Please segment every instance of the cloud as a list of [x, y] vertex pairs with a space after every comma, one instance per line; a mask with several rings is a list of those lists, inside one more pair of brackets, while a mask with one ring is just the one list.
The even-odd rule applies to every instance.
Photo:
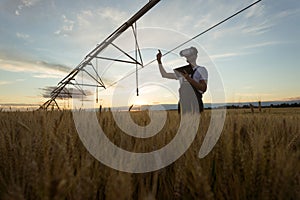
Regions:
[[29, 35], [17, 32], [16, 34], [17, 38], [23, 39], [27, 40], [30, 36]]
[[33, 38], [29, 35], [24, 33], [16, 32], [16, 34], [15, 34], [17, 38], [21, 41], [23, 41], [24, 44], [30, 44], [28, 43], [32, 44], [34, 42]]
[[[269, 31], [272, 26], [273, 28], [274, 24], [268, 18], [266, 12], [264, 11], [264, 7], [257, 7], [260, 9], [252, 8], [250, 10], [252, 12], [247, 12], [248, 10], [246, 11], [245, 15], [237, 16], [233, 18], [221, 25], [221, 30], [213, 32], [213, 38], [216, 39], [221, 39], [225, 37], [227, 38], [230, 37], [235, 37], [239, 38], [242, 36], [246, 37], [247, 36], [255, 36], [260, 35]], [[234, 22], [234, 21], [238, 19], [239, 19], [238, 23]]]
[[288, 17], [294, 15], [300, 14], [300, 9], [298, 8], [296, 9], [292, 9], [286, 10], [279, 12], [276, 16], [275, 14], [275, 19], [280, 19]]
[[244, 55], [247, 53], [230, 52], [232, 53], [226, 53], [220, 54], [210, 55], [210, 58], [215, 59], [221, 59], [233, 57]]
[[[69, 88], [65, 87], [60, 93], [57, 98], [61, 98], [59, 99], [66, 98], [81, 99], [86, 100], [88, 96], [90, 96], [94, 94], [89, 90], [80, 90], [76, 88]], [[48, 86], [44, 88], [40, 88], [43, 92], [42, 96], [45, 98], [51, 98], [51, 92], [57, 88], [52, 86]], [[71, 94], [71, 98], [70, 96]]]
[[243, 97], [257, 98], [258, 97], [269, 97], [273, 95], [274, 94], [268, 93], [235, 93], [236, 96]]
[[0, 86], [3, 85], [8, 85], [14, 83], [10, 81], [0, 81]]
[[245, 27], [242, 31], [242, 33], [246, 34], [259, 35], [263, 34], [269, 31], [275, 24], [273, 23], [269, 20], [265, 20], [261, 22], [256, 24], [253, 24], [246, 26]]
[[17, 82], [22, 82], [26, 80], [24, 79], [17, 79], [14, 81], [0, 81], [0, 86], [3, 85], [8, 85], [13, 84]]
[[73, 19], [66, 14], [62, 16], [62, 24], [60, 28], [53, 33], [56, 35], [68, 37], [76, 43], [81, 43], [85, 45], [90, 44], [94, 44], [100, 41], [98, 40], [105, 37], [111, 32], [119, 26], [127, 19], [129, 15], [125, 12], [121, 10], [111, 7], [102, 7], [91, 10], [86, 9], [79, 11], [77, 15]]
[[33, 73], [33, 77], [44, 78], [60, 78], [64, 77], [65, 74], [71, 70], [72, 69], [64, 65], [53, 63], [49, 63], [44, 61], [40, 61], [26, 60], [19, 58], [0, 58], [0, 69], [3, 70], [13, 72], [22, 72]]
[[34, 5], [41, 0], [21, 0], [21, 5], [20, 6], [30, 7]]
[[245, 15], [245, 18], [248, 19], [253, 18], [260, 17], [264, 15], [265, 15], [265, 6], [263, 5], [258, 5], [260, 6], [256, 6], [249, 9], [248, 10]]
[[41, 1], [39, 0], [20, 0], [20, 4], [18, 5], [16, 11], [15, 9], [15, 13], [17, 16], [21, 15], [21, 10], [23, 10], [25, 8], [29, 8], [34, 6], [39, 2]]
[[67, 36], [73, 31], [74, 23], [75, 23], [74, 21], [69, 19], [64, 15], [62, 15], [63, 23], [62, 27], [58, 30], [54, 32], [56, 35], [60, 35]]
[[296, 97], [285, 98], [284, 100], [291, 101], [300, 101], [300, 96]]
[[275, 41], [266, 41], [268, 42], [263, 42], [255, 44], [253, 44], [243, 47], [245, 49], [259, 48], [260, 47], [271, 46], [280, 44], [283, 42]]
[[115, 8], [111, 7], [104, 7], [106, 8], [101, 8], [96, 11], [96, 13], [97, 15], [102, 17], [103, 19], [108, 20], [115, 23], [119, 23], [121, 21], [126, 20], [124, 19], [128, 17], [128, 14], [125, 12]]
[[260, 6], [259, 6], [254, 9], [250, 9], [250, 12], [247, 13], [245, 17], [250, 23], [248, 26], [247, 24], [243, 30], [244, 35], [245, 34], [249, 34], [260, 35], [270, 31], [270, 29], [278, 24], [280, 20], [291, 16], [294, 15], [300, 14], [300, 9], [288, 9], [274, 14], [274, 13], [267, 12], [267, 10], [266, 6], [262, 5]]

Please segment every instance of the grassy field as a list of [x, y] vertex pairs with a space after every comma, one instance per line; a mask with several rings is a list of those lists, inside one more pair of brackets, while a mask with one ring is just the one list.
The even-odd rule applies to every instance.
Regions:
[[[110, 168], [100, 163], [90, 155], [82, 144], [77, 134], [71, 111], [0, 112], [0, 199], [291, 199], [300, 199], [300, 109], [277, 109], [264, 109], [261, 113], [257, 112], [253, 113], [249, 110], [228, 110], [223, 132], [217, 144], [209, 155], [203, 159], [198, 159], [198, 153], [210, 120], [210, 111], [206, 111], [201, 117], [200, 128], [194, 141], [188, 151], [175, 162], [164, 169], [149, 173], [137, 174], [124, 173]], [[156, 136], [145, 139], [136, 139], [123, 133], [115, 124], [110, 113], [106, 112], [99, 114], [99, 121], [108, 137], [117, 145], [127, 150], [137, 152], [145, 152], [160, 148], [170, 142], [176, 133], [180, 119], [176, 111], [169, 111], [166, 125]], [[146, 112], [136, 112], [131, 115], [137, 124], [144, 125], [150, 121]]]

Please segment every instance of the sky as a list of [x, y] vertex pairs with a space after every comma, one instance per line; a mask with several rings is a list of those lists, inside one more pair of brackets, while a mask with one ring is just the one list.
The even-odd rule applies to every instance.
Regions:
[[[84, 59], [87, 54], [149, 1], [145, 0], [75, 0], [71, 1], [51, 0], [0, 0], [0, 104], [2, 108], [12, 105], [27, 106], [31, 105], [35, 107], [44, 103], [47, 99], [47, 88], [54, 86]], [[185, 65], [185, 60], [178, 55], [180, 50], [195, 45], [199, 51], [197, 63], [206, 67], [209, 74], [208, 91], [204, 96], [204, 102], [211, 102], [213, 87], [209, 85], [214, 81], [214, 72], [220, 76], [225, 95], [225, 102], [276, 101], [300, 100], [300, 68], [299, 64], [300, 52], [300, 0], [264, 0], [256, 5], [228, 21], [169, 54], [162, 59], [165, 67], [170, 73], [175, 66]], [[158, 48], [164, 53], [168, 51], [252, 3], [254, 1], [222, 0], [162, 0], [137, 22], [137, 30], [139, 44], [143, 57], [144, 64], [154, 60]], [[124, 100], [129, 104], [133, 101], [150, 104], [161, 103], [175, 103], [179, 100], [177, 92], [179, 85], [177, 81], [164, 79], [160, 76], [156, 61], [139, 70], [138, 79], [140, 95], [136, 98], [136, 75], [132, 75], [105, 90], [100, 88], [98, 92], [99, 103], [109, 106], [112, 102], [121, 103], [110, 99]], [[104, 84], [108, 86], [130, 73], [135, 71], [135, 65], [107, 62], [95, 61]], [[116, 40], [116, 44], [133, 56], [135, 44], [132, 35], [132, 30], [128, 29]], [[120, 53], [114, 52], [113, 47], [109, 47], [104, 53], [113, 58], [123, 58]], [[92, 92], [92, 98], [86, 100], [95, 102], [96, 94], [95, 89], [83, 88]], [[86, 81], [87, 76], [82, 73], [77, 80], [82, 83]], [[70, 101], [61, 101], [60, 105], [69, 106]]]

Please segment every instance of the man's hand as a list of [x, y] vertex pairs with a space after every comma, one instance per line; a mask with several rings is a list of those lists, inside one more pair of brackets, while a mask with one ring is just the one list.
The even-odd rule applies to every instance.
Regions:
[[207, 84], [205, 80], [201, 80], [198, 82], [197, 82], [189, 76], [189, 75], [185, 70], [183, 71], [185, 72], [181, 73], [184, 78], [193, 86], [198, 90], [202, 90], [200, 91], [205, 92], [207, 89]]
[[184, 72], [181, 72], [181, 75], [187, 80], [189, 80], [190, 77], [188, 73], [184, 70]]
[[161, 60], [162, 54], [160, 50], [157, 51], [160, 52], [156, 55], [157, 61], [160, 65], [162, 63]]

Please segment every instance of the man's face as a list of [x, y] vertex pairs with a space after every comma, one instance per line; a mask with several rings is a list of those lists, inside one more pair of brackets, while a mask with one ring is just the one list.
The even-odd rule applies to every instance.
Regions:
[[189, 55], [191, 56], [186, 56], [186, 61], [190, 64], [195, 63], [197, 58], [197, 55]]

